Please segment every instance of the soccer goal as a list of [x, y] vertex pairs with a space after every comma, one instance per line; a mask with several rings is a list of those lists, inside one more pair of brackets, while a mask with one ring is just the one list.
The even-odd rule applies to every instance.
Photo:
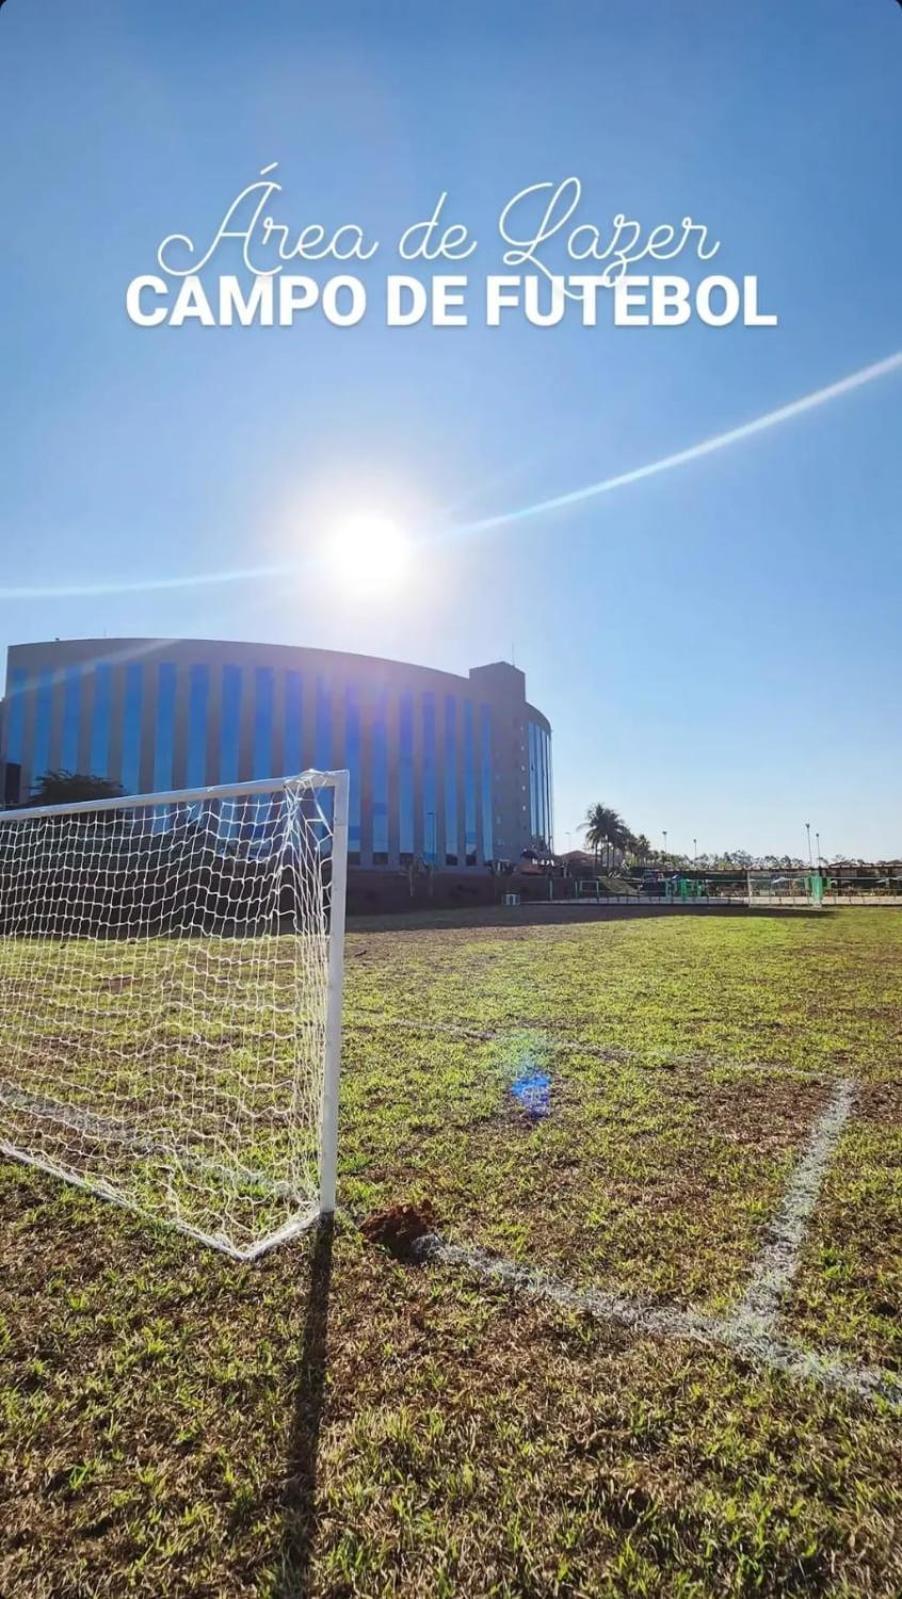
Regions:
[[823, 876], [815, 871], [806, 872], [778, 871], [748, 871], [748, 905], [757, 904], [790, 907], [810, 906], [822, 907], [825, 887]]
[[348, 773], [310, 772], [291, 778], [0, 813], [0, 1150], [246, 1259], [254, 1257], [334, 1210], [347, 849]]

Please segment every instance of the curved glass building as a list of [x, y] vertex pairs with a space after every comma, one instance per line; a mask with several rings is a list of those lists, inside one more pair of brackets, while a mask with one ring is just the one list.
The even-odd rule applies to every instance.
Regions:
[[378, 658], [291, 646], [187, 640], [93, 639], [17, 645], [9, 648], [0, 737], [5, 804], [26, 800], [42, 774], [59, 768], [118, 781], [129, 795], [295, 774], [307, 768], [350, 769], [350, 858], [353, 865], [401, 866], [418, 857], [439, 868], [477, 867], [493, 860], [514, 860], [532, 844], [553, 845], [550, 724], [526, 699], [525, 674], [503, 661], [471, 669], [467, 677]]

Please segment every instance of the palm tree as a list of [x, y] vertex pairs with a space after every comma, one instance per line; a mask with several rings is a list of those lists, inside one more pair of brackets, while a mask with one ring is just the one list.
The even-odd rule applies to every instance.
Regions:
[[605, 846], [612, 848], [624, 848], [630, 836], [629, 830], [617, 811], [598, 803], [588, 808], [583, 826], [587, 845], [594, 849], [597, 869], [599, 849]]

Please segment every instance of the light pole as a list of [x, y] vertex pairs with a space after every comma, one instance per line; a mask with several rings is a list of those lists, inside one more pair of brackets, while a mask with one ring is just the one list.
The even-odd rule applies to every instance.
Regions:
[[811, 841], [810, 822], [806, 821], [805, 824], [806, 831], [809, 866], [813, 866], [811, 846]]
[[667, 854], [667, 830], [663, 829], [663, 849], [664, 863], [666, 866]]
[[822, 858], [819, 832], [816, 831], [815, 835], [816, 843], [816, 859], [818, 867], [820, 867]]
[[693, 837], [693, 866], [695, 867], [697, 864], [697, 839]]

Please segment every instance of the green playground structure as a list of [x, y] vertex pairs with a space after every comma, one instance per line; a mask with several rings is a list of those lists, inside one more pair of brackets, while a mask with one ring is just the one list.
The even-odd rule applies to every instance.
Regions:
[[678, 876], [680, 877], [667, 879], [665, 885], [665, 896], [667, 900], [674, 900], [678, 899], [684, 902], [701, 898], [708, 898], [708, 883], [703, 879]]

